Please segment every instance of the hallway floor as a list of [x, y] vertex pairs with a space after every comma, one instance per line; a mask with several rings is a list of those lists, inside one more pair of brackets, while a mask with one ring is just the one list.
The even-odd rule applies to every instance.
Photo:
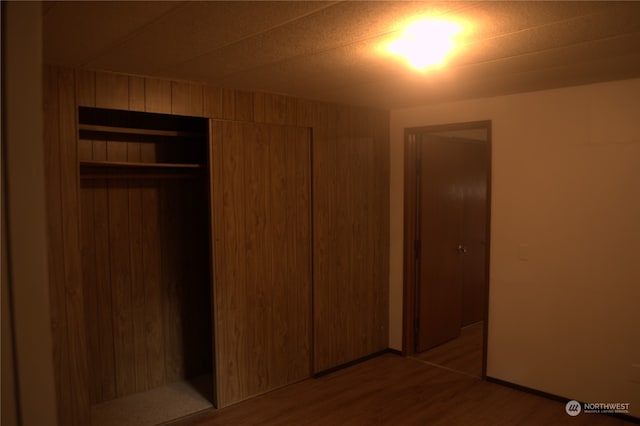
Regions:
[[459, 337], [429, 350], [418, 354], [415, 354], [411, 357], [428, 364], [449, 369], [475, 377], [480, 378], [482, 374], [483, 325], [482, 321], [463, 327]]

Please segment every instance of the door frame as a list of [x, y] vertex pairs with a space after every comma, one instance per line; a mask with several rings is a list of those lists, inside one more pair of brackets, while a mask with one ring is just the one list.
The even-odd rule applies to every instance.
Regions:
[[485, 278], [482, 363], [481, 378], [486, 378], [488, 325], [489, 299], [490, 238], [491, 210], [491, 188], [492, 128], [492, 120], [478, 121], [404, 128], [404, 223], [403, 246], [404, 250], [403, 261], [403, 332], [402, 355], [407, 356], [415, 354], [417, 313], [416, 306], [416, 278], [415, 269], [416, 249], [415, 240], [417, 221], [416, 184], [416, 167], [417, 161], [416, 134], [429, 132], [436, 133], [447, 131], [464, 130], [482, 128], [487, 129], [487, 159], [487, 195]]

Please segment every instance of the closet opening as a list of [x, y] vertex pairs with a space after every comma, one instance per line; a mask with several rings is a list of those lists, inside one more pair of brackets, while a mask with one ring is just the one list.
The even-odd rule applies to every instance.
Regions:
[[208, 118], [81, 107], [78, 111], [78, 150], [80, 185], [82, 272], [92, 425], [149, 425], [161, 423], [213, 407], [215, 399], [213, 351], [211, 279], [212, 275], [208, 135]]

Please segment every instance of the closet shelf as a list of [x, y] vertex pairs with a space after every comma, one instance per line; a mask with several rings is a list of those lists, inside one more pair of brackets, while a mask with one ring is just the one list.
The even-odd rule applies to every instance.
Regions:
[[87, 124], [79, 123], [79, 130], [84, 131], [118, 134], [141, 135], [172, 137], [203, 137], [202, 133], [186, 131], [174, 130], [147, 129], [141, 128], [117, 127], [110, 126]]
[[137, 162], [128, 162], [106, 161], [80, 161], [80, 166], [83, 168], [99, 167], [100, 168], [131, 168], [140, 169], [144, 168], [155, 169], [201, 169], [205, 167], [201, 164], [189, 163], [159, 163]]
[[204, 170], [204, 165], [187, 163], [151, 163], [129, 162], [99, 161], [80, 161], [80, 178], [84, 180], [89, 179], [186, 179], [198, 177], [202, 175], [201, 171]]
[[160, 180], [193, 179], [198, 177], [198, 175], [182, 173], [157, 173], [151, 174], [147, 173], [141, 174], [115, 174], [97, 173], [95, 174], [81, 174], [79, 179], [86, 180], [106, 180], [104, 179], [113, 180]]

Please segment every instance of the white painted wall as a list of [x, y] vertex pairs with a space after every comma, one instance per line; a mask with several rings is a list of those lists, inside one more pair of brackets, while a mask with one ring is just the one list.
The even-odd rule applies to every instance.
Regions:
[[632, 415], [640, 417], [640, 79], [622, 81], [391, 111], [391, 172], [390, 347], [400, 350], [402, 343], [403, 132], [406, 127], [484, 120], [493, 120], [491, 255], [488, 358], [487, 375], [553, 394], [588, 402], [630, 402]]

